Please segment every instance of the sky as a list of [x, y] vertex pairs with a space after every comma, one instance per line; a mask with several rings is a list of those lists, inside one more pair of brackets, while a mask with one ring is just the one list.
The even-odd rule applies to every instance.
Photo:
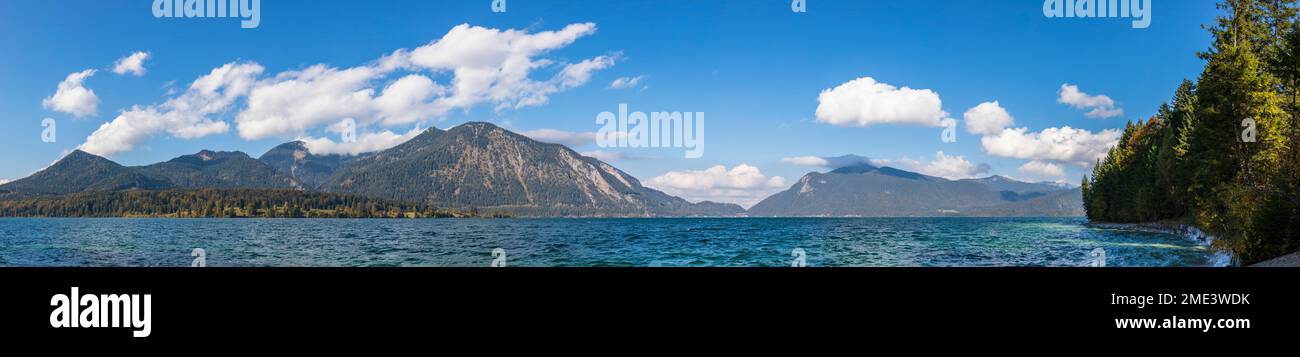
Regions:
[[[388, 148], [430, 127], [447, 128], [470, 121], [485, 121], [607, 161], [651, 186], [693, 201], [709, 200], [750, 205], [797, 182], [806, 173], [864, 161], [954, 179], [1001, 175], [1027, 181], [1077, 182], [1117, 139], [1126, 121], [1150, 118], [1184, 78], [1195, 79], [1204, 63], [1194, 55], [1210, 46], [1203, 26], [1218, 14], [1212, 0], [1153, 1], [1148, 28], [1133, 28], [1128, 18], [1048, 18], [1041, 0], [971, 1], [806, 1], [806, 12], [793, 12], [789, 0], [633, 1], [582, 1], [506, 0], [505, 12], [493, 12], [492, 0], [434, 1], [325, 1], [261, 0], [258, 27], [243, 29], [238, 18], [155, 18], [153, 0], [0, 2], [0, 166], [0, 182], [29, 176], [78, 148], [132, 167], [205, 150], [242, 151], [256, 157], [284, 141], [304, 140], [314, 151], [351, 154]], [[622, 104], [631, 112], [704, 113], [704, 141], [698, 158], [687, 158], [687, 148], [603, 147], [595, 140], [600, 112], [618, 113]]]

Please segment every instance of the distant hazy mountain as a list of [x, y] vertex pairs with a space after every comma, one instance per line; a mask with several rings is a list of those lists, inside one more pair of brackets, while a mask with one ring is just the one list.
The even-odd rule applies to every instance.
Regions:
[[357, 159], [342, 168], [319, 189], [331, 192], [352, 193], [372, 197], [426, 203], [442, 207], [504, 208], [518, 213], [536, 215], [733, 215], [743, 213], [738, 205], [709, 203], [692, 204], [682, 199], [642, 186], [637, 179], [599, 160], [581, 155], [562, 145], [542, 143], [487, 123], [467, 123], [448, 130], [430, 129], [401, 145]]
[[1083, 207], [1081, 188], [1074, 188], [1061, 190], [1045, 194], [1040, 197], [988, 207], [977, 208], [964, 213], [967, 216], [1011, 217], [1024, 216], [1084, 216], [1086, 213]]
[[133, 168], [136, 172], [149, 177], [166, 181], [178, 188], [242, 188], [265, 189], [305, 189], [301, 183], [260, 161], [256, 160], [241, 152], [217, 152], [205, 150], [195, 154], [182, 156], [165, 162]]
[[1001, 191], [1010, 191], [1022, 194], [1027, 193], [1060, 191], [1071, 187], [1060, 184], [1047, 182], [1033, 183], [1023, 182], [1002, 176], [995, 175], [990, 177], [977, 179], [965, 179], [960, 181], [970, 181], [984, 184], [994, 190]]
[[316, 155], [300, 140], [280, 145], [263, 154], [258, 160], [293, 178], [314, 189], [328, 181], [338, 170], [358, 157], [353, 156], [333, 154], [329, 155]]
[[[893, 168], [860, 164], [834, 170], [827, 173], [809, 173], [789, 189], [763, 200], [749, 210], [750, 216], [939, 216], [994, 215], [999, 212], [1017, 216], [1055, 215], [1073, 215], [1068, 191], [1053, 185], [1025, 183], [998, 176], [983, 179], [953, 180], [919, 174]], [[1081, 196], [1076, 200], [1078, 209], [1082, 208]]]
[[448, 208], [469, 208], [529, 216], [844, 216], [1054, 216], [1083, 214], [1080, 191], [1045, 183], [1026, 183], [998, 176], [981, 179], [950, 180], [887, 167], [858, 164], [823, 173], [810, 173], [789, 189], [769, 197], [746, 212], [739, 205], [709, 202], [693, 203], [641, 185], [637, 179], [602, 161], [581, 155], [562, 145], [542, 143], [487, 123], [469, 123], [446, 130], [432, 129], [391, 149], [360, 156], [315, 155], [301, 142], [286, 143], [270, 150], [258, 160], [239, 152], [205, 151], [142, 167], [125, 167], [98, 156], [76, 151], [33, 176], [0, 186], [0, 193], [7, 197], [58, 195], [91, 191], [110, 191], [214, 188], [225, 189], [285, 189], [341, 193]]
[[175, 186], [167, 181], [143, 175], [130, 168], [125, 167], [107, 159], [80, 151], [75, 150], [51, 166], [28, 177], [0, 186], [0, 190], [29, 195], [57, 195], [89, 191], [152, 190], [169, 188]]

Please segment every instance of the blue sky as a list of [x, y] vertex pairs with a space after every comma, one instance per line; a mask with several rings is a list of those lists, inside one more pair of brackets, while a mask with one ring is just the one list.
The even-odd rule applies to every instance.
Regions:
[[[189, 130], [173, 125], [136, 135], [124, 146], [115, 135], [92, 146], [123, 165], [143, 165], [206, 149], [244, 151], [256, 157], [277, 144], [301, 138], [340, 140], [327, 127], [347, 117], [356, 117], [360, 132], [406, 134], [418, 126], [445, 128], [469, 121], [489, 121], [523, 133], [546, 129], [581, 153], [601, 152], [611, 163], [651, 185], [693, 200], [711, 199], [749, 204], [798, 180], [806, 172], [827, 170], [811, 158], [855, 154], [893, 166], [954, 178], [999, 174], [1029, 180], [1080, 180], [1088, 154], [1107, 140], [1106, 130], [1152, 115], [1183, 78], [1196, 78], [1203, 63], [1194, 54], [1208, 47], [1209, 38], [1201, 27], [1217, 15], [1213, 1], [1154, 1], [1150, 28], [1132, 29], [1129, 19], [1065, 19], [1044, 17], [1041, 1], [808, 1], [808, 13], [792, 13], [788, 0], [684, 1], [564, 1], [508, 0], [506, 13], [492, 13], [489, 1], [313, 1], [263, 0], [259, 28], [242, 30], [234, 19], [156, 19], [151, 13], [152, 0], [88, 1], [0, 2], [0, 120], [7, 130], [0, 131], [0, 180], [25, 177], [88, 142], [88, 137], [132, 108], [167, 112], [167, 102], [186, 95], [192, 82], [227, 64], [249, 65], [249, 94], [227, 86], [214, 97], [194, 96], [185, 103], [225, 104], [213, 112], [175, 114], [211, 130]], [[372, 100], [400, 79], [415, 75], [433, 82], [410, 81], [431, 94], [428, 100], [478, 98], [437, 110], [415, 104], [372, 109], [336, 108], [341, 114], [316, 108], [288, 92], [327, 83], [307, 83], [281, 94], [257, 89], [304, 78], [311, 68], [340, 70], [380, 67], [379, 60], [402, 48], [411, 52], [439, 41], [460, 24], [486, 36], [457, 39], [475, 45], [504, 38], [507, 29], [520, 36], [576, 34], [566, 43], [523, 57], [532, 62], [524, 84], [492, 82], [506, 99], [456, 88], [457, 66], [413, 65], [364, 77], [348, 94], [371, 89]], [[617, 111], [619, 103], [638, 111], [706, 112], [704, 157], [686, 160], [681, 149], [598, 148], [581, 134], [597, 131], [596, 114]], [[99, 99], [93, 114], [48, 104], [69, 74], [95, 69], [81, 84]], [[967, 127], [966, 111], [993, 101], [1015, 120], [974, 135]], [[931, 115], [937, 107], [957, 122], [957, 143], [944, 143]], [[114, 73], [115, 62], [136, 52], [147, 52], [142, 75]], [[444, 48], [428, 51], [443, 62], [472, 63], [463, 53]], [[42, 142], [43, 118], [57, 121], [57, 141]], [[293, 125], [292, 130], [251, 130], [254, 123]], [[642, 78], [631, 88], [611, 88], [616, 78]], [[546, 102], [526, 102], [510, 93], [539, 94]], [[915, 97], [940, 99], [942, 104], [924, 103], [898, 104]], [[565, 72], [583, 63], [596, 65], [571, 78]], [[1065, 100], [1061, 91], [1066, 83], [1082, 92]], [[1124, 113], [1103, 118], [1086, 115], [1096, 110]], [[290, 109], [273, 106], [277, 99], [293, 104]], [[881, 101], [863, 108], [861, 99]], [[835, 97], [818, 97], [833, 88]], [[272, 118], [275, 114], [308, 119]]]

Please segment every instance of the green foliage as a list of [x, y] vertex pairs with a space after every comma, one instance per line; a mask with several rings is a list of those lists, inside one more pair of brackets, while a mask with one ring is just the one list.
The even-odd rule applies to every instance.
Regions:
[[[76, 193], [62, 196], [46, 196], [0, 200], [0, 217], [162, 217], [185, 218], [406, 218], [469, 217], [477, 215], [476, 208], [469, 211], [433, 208], [418, 204], [374, 199], [361, 196], [287, 190], [241, 189], [200, 189], [196, 190], [131, 191], [100, 191]], [[503, 212], [493, 212], [492, 217], [504, 216]]]
[[[1215, 40], [1209, 50], [1198, 55], [1207, 62], [1197, 84], [1185, 80], [1175, 93], [1172, 105], [1164, 105], [1152, 119], [1127, 126], [1117, 146], [1095, 167], [1091, 180], [1085, 179], [1085, 206], [1091, 220], [1114, 222], [1138, 222], [1162, 220], [1184, 220], [1226, 239], [1220, 243], [1233, 250], [1243, 263], [1255, 262], [1300, 249], [1297, 174], [1300, 170], [1297, 159], [1297, 85], [1300, 72], [1300, 37], [1295, 0], [1228, 0], [1218, 6], [1226, 12], [1209, 31]], [[1254, 122], [1256, 135], [1253, 142], [1242, 139], [1247, 118]]]

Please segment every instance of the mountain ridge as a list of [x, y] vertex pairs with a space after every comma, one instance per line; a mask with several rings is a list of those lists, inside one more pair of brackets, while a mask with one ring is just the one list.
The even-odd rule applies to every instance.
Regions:
[[182, 189], [272, 189], [343, 194], [447, 208], [497, 210], [511, 215], [532, 216], [898, 216], [1081, 215], [1082, 199], [1056, 184], [1023, 182], [997, 175], [984, 178], [950, 180], [885, 166], [857, 163], [825, 172], [810, 172], [787, 190], [773, 194], [747, 210], [735, 204], [704, 201], [694, 203], [642, 185], [638, 179], [605, 162], [579, 154], [564, 145], [540, 142], [486, 122], [470, 122], [447, 129], [431, 128], [392, 148], [358, 155], [316, 154], [301, 140], [278, 145], [255, 159], [244, 153], [205, 150], [151, 165], [127, 167], [78, 149], [34, 175], [0, 186], [0, 193], [6, 196], [61, 195], [81, 192]]
[[805, 175], [787, 190], [772, 195], [750, 208], [747, 213], [752, 216], [781, 217], [823, 217], [828, 216], [863, 217], [983, 216], [1000, 215], [1011, 216], [1075, 216], [1083, 214], [1081, 193], [1077, 195], [1068, 194], [1072, 191], [1053, 185], [1029, 183], [995, 175], [986, 178], [951, 180], [888, 167], [878, 167], [864, 162], [824, 172], [812, 172]]

